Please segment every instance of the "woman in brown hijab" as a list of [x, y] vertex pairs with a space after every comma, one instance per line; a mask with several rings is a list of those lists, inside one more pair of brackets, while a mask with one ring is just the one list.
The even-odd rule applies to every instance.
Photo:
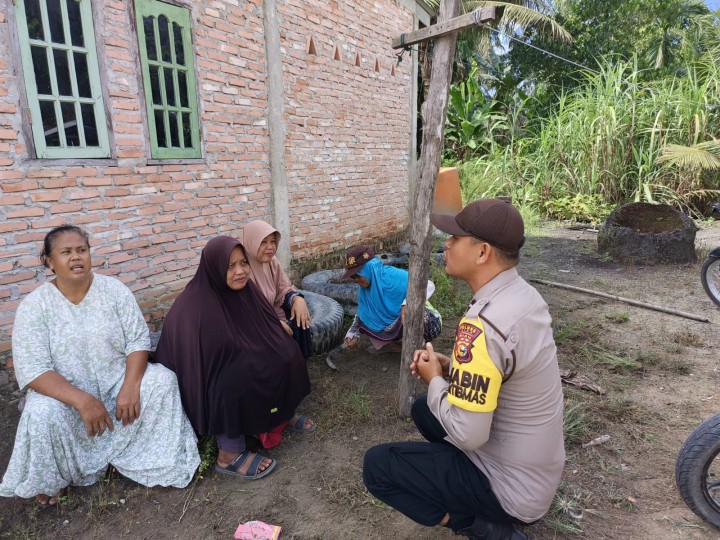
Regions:
[[268, 432], [292, 419], [291, 426], [298, 431], [308, 432], [316, 428], [310, 419], [295, 414], [296, 407], [311, 390], [306, 363], [293, 339], [284, 331], [272, 307], [252, 281], [250, 267], [242, 244], [229, 236], [220, 236], [210, 240], [203, 250], [198, 270], [167, 314], [156, 354], [156, 360], [176, 373], [185, 410], [194, 428], [199, 434], [216, 436], [219, 449], [216, 468], [218, 472], [248, 479], [257, 479], [267, 475], [275, 468], [276, 461], [246, 450], [244, 435]]
[[275, 255], [280, 241], [280, 233], [267, 222], [260, 220], [255, 220], [246, 224], [243, 229], [243, 244], [247, 249], [247, 257], [253, 273], [253, 280], [273, 307], [286, 332], [293, 337], [300, 347], [304, 357], [308, 358], [314, 354], [310, 326], [312, 321], [305, 301], [301, 293], [293, 286]]

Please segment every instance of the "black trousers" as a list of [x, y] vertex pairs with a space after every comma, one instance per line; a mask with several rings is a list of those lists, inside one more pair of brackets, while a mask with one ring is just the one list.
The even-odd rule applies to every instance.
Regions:
[[437, 526], [447, 514], [451, 515], [447, 526], [455, 531], [470, 526], [476, 518], [493, 523], [525, 524], [506, 513], [493, 493], [487, 478], [462, 451], [444, 440], [446, 432], [427, 406], [427, 399], [423, 395], [412, 407], [412, 417], [419, 431], [428, 442], [401, 442], [384, 444], [370, 448], [365, 454], [363, 476], [366, 487], [375, 497], [399, 511], [417, 523], [427, 526]]

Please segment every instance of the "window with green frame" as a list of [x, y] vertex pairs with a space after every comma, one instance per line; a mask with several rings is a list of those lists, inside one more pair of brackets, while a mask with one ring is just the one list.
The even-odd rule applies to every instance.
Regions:
[[140, 55], [153, 159], [201, 158], [197, 99], [195, 85], [195, 76], [191, 35], [191, 18], [189, 9], [154, 0], [135, 0]]
[[37, 158], [98, 158], [111, 157], [100, 81], [92, 17], [91, 0], [16, 0], [14, 4], [28, 104], [30, 109], [33, 139]]

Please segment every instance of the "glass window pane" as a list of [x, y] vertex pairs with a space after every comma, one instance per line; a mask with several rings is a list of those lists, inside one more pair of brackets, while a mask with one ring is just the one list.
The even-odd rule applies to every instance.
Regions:
[[60, 141], [54, 105], [54, 102], [48, 101], [40, 101], [39, 103], [41, 112], [44, 134], [47, 146], [60, 147]]
[[67, 51], [56, 49], [54, 49], [53, 52], [55, 68], [55, 72], [59, 95], [68, 96], [73, 96], [69, 70]]
[[173, 29], [176, 64], [185, 65], [185, 60], [184, 47], [182, 37], [182, 27], [177, 24], [178, 23], [173, 23]]
[[152, 94], [152, 100], [153, 104], [158, 105], [163, 105], [160, 85], [159, 72], [160, 67], [154, 66], [149, 66], [150, 78], [150, 82]]
[[173, 76], [173, 69], [163, 68], [165, 83], [166, 101], [168, 106], [176, 106], [175, 91]]
[[190, 113], [182, 113], [182, 126], [184, 146], [186, 148], [191, 148], [192, 146], [191, 128], [190, 117]]
[[84, 39], [80, 8], [80, 2], [76, 0], [66, 0], [70, 30], [70, 36], [72, 45], [79, 47], [84, 47]]
[[81, 112], [84, 131], [85, 136], [86, 146], [99, 146], [99, 140], [93, 105], [87, 104], [81, 104]]
[[25, 0], [25, 9], [28, 32], [30, 39], [44, 40], [44, 34], [43, 30], [39, 0]]
[[170, 135], [171, 143], [172, 147], [180, 147], [179, 136], [178, 121], [178, 117], [177, 113], [173, 111], [174, 112], [169, 112], [169, 123]]
[[187, 86], [186, 74], [182, 71], [177, 71], [178, 79], [178, 85], [180, 101], [180, 105], [185, 108], [189, 107], [188, 91]]
[[75, 110], [75, 103], [61, 102], [61, 109], [66, 140], [66, 145], [70, 147], [75, 147], [80, 146], [80, 141], [76, 115]]
[[46, 53], [47, 49], [41, 47], [31, 46], [31, 54], [33, 61], [33, 65], [38, 94], [44, 94], [48, 95], [52, 93], [49, 69]]
[[155, 110], [154, 113], [156, 132], [157, 139], [157, 143], [159, 147], [168, 147], [166, 136], [164, 120], [164, 114], [162, 110]]
[[73, 54], [78, 91], [79, 97], [91, 98], [92, 96], [87, 61], [87, 57], [85, 53], [74, 52]]
[[154, 17], [144, 17], [143, 22], [145, 38], [145, 43], [147, 55], [149, 60], [157, 61], [157, 54], [155, 36], [154, 21]]
[[62, 16], [62, 8], [61, 10], [60, 0], [46, 0], [48, 17], [48, 21], [50, 28], [51, 38], [52, 42], [63, 44], [65, 43], [64, 30]]
[[160, 45], [162, 60], [171, 64], [172, 60], [170, 45], [169, 26], [169, 20], [164, 16], [160, 16], [158, 19], [158, 25], [160, 41]]

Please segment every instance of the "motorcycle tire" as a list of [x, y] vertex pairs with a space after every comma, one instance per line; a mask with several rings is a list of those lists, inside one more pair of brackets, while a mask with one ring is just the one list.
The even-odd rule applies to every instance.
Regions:
[[675, 474], [677, 486], [681, 496], [689, 508], [699, 517], [716, 527], [720, 528], [720, 457], [720, 413], [701, 423], [688, 437], [682, 447], [677, 458]]
[[716, 305], [720, 306], [720, 259], [716, 258], [708, 258], [705, 261], [701, 269], [701, 281], [704, 289], [708, 296]]

